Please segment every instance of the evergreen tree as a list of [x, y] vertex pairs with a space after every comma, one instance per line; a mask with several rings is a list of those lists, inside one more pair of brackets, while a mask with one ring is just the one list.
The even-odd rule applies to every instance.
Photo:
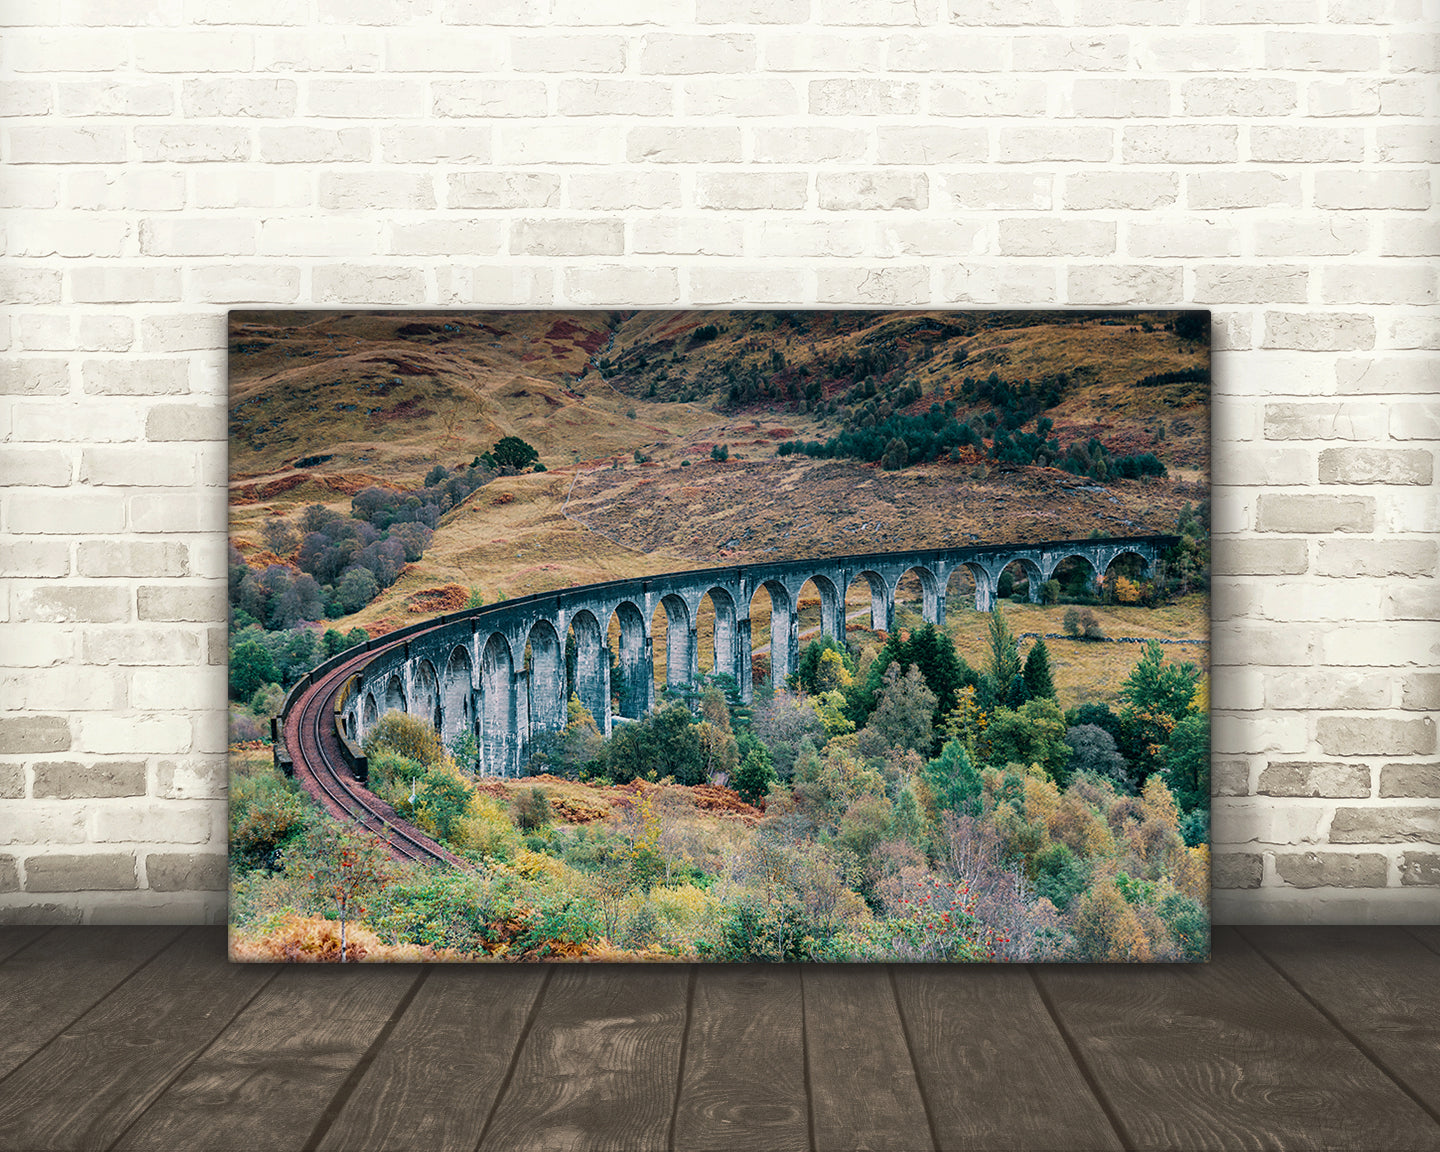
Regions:
[[1055, 698], [1056, 694], [1051, 673], [1048, 651], [1043, 638], [1036, 640], [1026, 657], [1023, 674], [1030, 699], [1043, 698]]
[[991, 675], [999, 690], [1005, 692], [1013, 679], [1023, 671], [1015, 638], [998, 604], [989, 614], [989, 639], [991, 651]]

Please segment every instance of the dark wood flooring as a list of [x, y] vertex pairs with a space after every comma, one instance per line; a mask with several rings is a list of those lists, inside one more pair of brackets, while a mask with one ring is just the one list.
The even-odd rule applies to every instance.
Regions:
[[401, 1149], [833, 1150], [1205, 1149], [1440, 1150], [1440, 928], [1219, 928], [1210, 965], [1138, 967], [745, 966], [284, 967], [228, 965], [221, 928], [21, 928], [0, 929], [0, 1149], [302, 1150]]

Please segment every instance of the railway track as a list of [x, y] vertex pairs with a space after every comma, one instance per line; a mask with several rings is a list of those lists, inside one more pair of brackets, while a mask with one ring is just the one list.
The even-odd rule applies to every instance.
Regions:
[[292, 757], [296, 780], [331, 816], [348, 823], [357, 824], [378, 837], [397, 861], [442, 864], [468, 868], [468, 864], [399, 816], [395, 810], [355, 780], [344, 757], [335, 727], [334, 699], [347, 679], [377, 653], [364, 650], [333, 668], [309, 685], [289, 710], [284, 729], [285, 743]]

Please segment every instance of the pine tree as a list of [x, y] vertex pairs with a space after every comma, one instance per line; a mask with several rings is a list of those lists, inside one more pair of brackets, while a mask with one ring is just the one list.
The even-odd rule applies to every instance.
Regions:
[[1048, 651], [1043, 639], [1037, 639], [1027, 655], [1024, 666], [1023, 677], [1031, 699], [1042, 698], [1055, 698], [1056, 694], [1051, 673]]
[[1015, 676], [1023, 672], [1015, 639], [1003, 614], [998, 605], [990, 611], [989, 636], [991, 652], [991, 673], [998, 688], [1003, 694]]

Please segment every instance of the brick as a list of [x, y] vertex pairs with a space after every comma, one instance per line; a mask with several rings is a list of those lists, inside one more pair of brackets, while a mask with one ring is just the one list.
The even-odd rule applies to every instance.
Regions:
[[413, 119], [425, 116], [429, 110], [425, 86], [418, 80], [404, 77], [394, 78], [358, 77], [330, 78], [312, 78], [308, 84], [304, 110], [310, 117], [380, 120]]
[[172, 799], [214, 799], [226, 796], [228, 789], [228, 766], [225, 757], [190, 757], [181, 760], [167, 759], [158, 761], [156, 767], [156, 795]]
[[983, 128], [942, 125], [920, 126], [887, 126], [880, 129], [877, 142], [877, 161], [881, 164], [938, 164], [983, 162], [988, 153], [988, 136]]
[[189, 362], [183, 359], [127, 359], [120, 360], [87, 360], [81, 365], [82, 386], [86, 395], [140, 396], [181, 394], [189, 391]]
[[1333, 532], [1370, 532], [1374, 530], [1375, 512], [1374, 498], [1368, 497], [1354, 497], [1278, 494], [1269, 493], [1259, 496], [1256, 530], [1315, 534]]
[[620, 255], [624, 250], [624, 226], [621, 221], [546, 218], [516, 221], [511, 227], [511, 252], [518, 254], [553, 256], [597, 255]]
[[16, 215], [11, 216], [7, 230], [7, 255], [19, 258], [40, 259], [48, 257], [117, 257], [123, 255], [131, 230], [130, 224], [122, 219], [77, 217], [73, 214], [63, 219]]
[[1347, 716], [1320, 716], [1316, 722], [1317, 740], [1322, 750], [1329, 755], [1389, 755], [1432, 754], [1436, 749], [1435, 726], [1432, 718], [1412, 719], [1394, 719], [1379, 717]]
[[757, 43], [754, 36], [739, 34], [688, 35], [668, 33], [651, 33], [644, 36], [640, 46], [639, 71], [643, 73], [675, 75], [709, 73], [747, 73], [753, 71], [757, 62]]
[[616, 171], [592, 174], [583, 172], [570, 176], [566, 190], [566, 202], [570, 208], [596, 210], [656, 209], [677, 207], [681, 202], [681, 178], [675, 171], [649, 172], [620, 169]]
[[6, 665], [13, 669], [50, 667], [69, 662], [74, 656], [74, 638], [69, 630], [57, 629], [51, 626], [7, 623], [4, 630]]
[[1380, 38], [1376, 35], [1272, 31], [1265, 34], [1265, 66], [1270, 69], [1310, 72], [1328, 71], [1346, 73], [1377, 71], [1380, 65]]
[[822, 268], [817, 275], [817, 299], [823, 303], [873, 305], [918, 305], [928, 300], [930, 295], [930, 275], [928, 267], [888, 267]]
[[872, 171], [861, 172], [822, 172], [816, 177], [819, 208], [826, 210], [887, 210], [924, 209], [929, 205], [928, 181], [923, 173]]
[[543, 0], [446, 0], [443, 6], [443, 16], [447, 24], [516, 25], [544, 25], [549, 17], [549, 5]]
[[[126, 715], [94, 713], [82, 717], [77, 752], [105, 755], [177, 755], [191, 751], [195, 741], [195, 730], [190, 716], [173, 713]], [[223, 714], [217, 710], [213, 714], [223, 725]]]
[[1266, 625], [1248, 622], [1243, 626], [1226, 624], [1212, 627], [1212, 657], [1215, 664], [1225, 666], [1239, 665], [1308, 666], [1315, 663], [1315, 638], [1310, 630], [1296, 628], [1293, 624], [1284, 626]]
[[117, 492], [88, 492], [71, 488], [62, 492], [38, 493], [15, 491], [9, 497], [8, 527], [11, 531], [24, 534], [83, 535], [118, 532], [124, 525], [124, 496]]
[[1431, 799], [1440, 798], [1440, 763], [1399, 763], [1382, 765], [1380, 772], [1379, 795], [1384, 798], [1420, 798]]
[[221, 405], [163, 404], [151, 407], [146, 415], [145, 438], [154, 442], [220, 441], [226, 439], [225, 412]]
[[1317, 208], [1349, 210], [1424, 210], [1431, 206], [1430, 180], [1426, 170], [1400, 170], [1389, 168], [1381, 171], [1363, 170], [1318, 170], [1314, 176], [1314, 203]]
[[934, 23], [937, 15], [936, 4], [931, 0], [819, 0], [819, 18], [826, 26], [863, 25], [910, 25]]
[[784, 303], [800, 298], [804, 291], [805, 274], [797, 270], [771, 267], [758, 270], [742, 270], [723, 268], [692, 268], [687, 274], [690, 301], [707, 306], [743, 303]]
[[424, 301], [426, 295], [424, 271], [417, 268], [382, 266], [346, 266], [342, 267], [317, 267], [312, 273], [313, 295], [316, 302], [345, 303], [363, 303], [369, 305], [396, 304], [414, 304]]
[[1377, 151], [1381, 163], [1414, 164], [1434, 164], [1440, 157], [1440, 136], [1433, 127], [1410, 124], [1381, 126], [1377, 131]]
[[148, 886], [151, 890], [166, 892], [189, 891], [220, 891], [226, 889], [228, 880], [226, 856], [220, 853], [149, 853], [144, 860]]
[[163, 126], [140, 125], [133, 129], [133, 138], [141, 159], [147, 162], [218, 162], [241, 161], [248, 159], [251, 151], [251, 131], [247, 128], [218, 125], [192, 125], [179, 124]]
[[1338, 129], [1332, 124], [1312, 127], [1292, 125], [1272, 127], [1255, 126], [1250, 131], [1250, 160], [1263, 163], [1304, 163], [1359, 162], [1365, 159], [1365, 136], [1361, 128]]
[[786, 24], [804, 23], [810, 13], [810, 0], [699, 0], [696, 6], [696, 19], [698, 23], [735, 24], [767, 23]]
[[[1214, 845], [1239, 844], [1254, 842], [1279, 845], [1320, 843], [1324, 839], [1321, 829], [1325, 813], [1321, 809], [1268, 799], [1247, 800], [1233, 799], [1212, 808], [1212, 841]], [[1217, 861], [1229, 853], [1215, 850], [1213, 858]]]
[[667, 215], [656, 219], [639, 219], [633, 226], [631, 249], [638, 254], [736, 256], [744, 253], [744, 230], [742, 224], [725, 221], [700, 221]]
[[194, 314], [158, 315], [145, 318], [142, 322], [142, 347], [150, 352], [210, 351], [224, 344], [224, 317], [213, 313]]
[[1334, 79], [1311, 81], [1306, 88], [1306, 114], [1312, 118], [1327, 117], [1372, 116], [1380, 113], [1381, 105], [1378, 82], [1372, 78]]
[[486, 208], [499, 209], [555, 206], [559, 201], [561, 184], [559, 176], [547, 173], [507, 172], [485, 171], [469, 173], [454, 173], [447, 177], [447, 204], [453, 208]]
[[1414, 586], [1392, 588], [1386, 596], [1387, 618], [1398, 620], [1420, 620], [1431, 621], [1440, 619], [1440, 589], [1432, 581]]
[[1383, 438], [1386, 431], [1386, 411], [1373, 405], [1339, 402], [1324, 403], [1266, 404], [1264, 410], [1264, 436], [1270, 440], [1371, 440]]
[[811, 80], [808, 86], [808, 109], [811, 116], [899, 116], [914, 115], [920, 111], [923, 88], [917, 82], [863, 78]]
[[9, 487], [66, 487], [72, 482], [72, 468], [68, 451], [51, 448], [31, 448], [9, 447], [0, 458], [0, 484]]
[[140, 796], [146, 793], [146, 766], [143, 761], [121, 762], [100, 761], [89, 763], [61, 761], [52, 762], [42, 761], [34, 764], [34, 782], [32, 794], [35, 798], [57, 798], [66, 799]]
[[1123, 173], [1087, 172], [1068, 174], [1064, 177], [1063, 200], [1066, 208], [1081, 210], [1106, 209], [1128, 209], [1149, 210], [1173, 206], [1178, 200], [1179, 178], [1173, 173], [1129, 171]]
[[293, 80], [283, 79], [228, 77], [221, 79], [189, 79], [182, 83], [182, 107], [186, 118], [290, 117], [294, 115], [297, 107], [297, 85]]
[[225, 593], [223, 588], [169, 585], [141, 585], [137, 590], [138, 620], [171, 622], [207, 622], [223, 618], [225, 611]]
[[1387, 263], [1378, 265], [1348, 265], [1342, 268], [1326, 268], [1321, 272], [1322, 299], [1328, 303], [1429, 304], [1434, 302], [1436, 293], [1435, 272], [1431, 267], [1423, 265]]
[[493, 255], [501, 250], [502, 225], [498, 222], [474, 219], [435, 219], [411, 224], [391, 224], [389, 230], [390, 238], [387, 249], [391, 254], [453, 256], [462, 254]]
[[1072, 304], [1119, 305], [1132, 304], [1167, 304], [1182, 298], [1181, 269], [1151, 265], [1109, 265], [1105, 266], [1071, 266], [1067, 273], [1067, 301]]
[[[1043, 116], [1047, 113], [1049, 94], [1044, 81], [1003, 78], [977, 77], [958, 83], [941, 82], [932, 85], [930, 95], [930, 116], [935, 117], [996, 117]], [[992, 50], [984, 52], [998, 67], [1000, 55]]]
[[389, 172], [330, 172], [320, 174], [319, 203], [324, 208], [343, 210], [415, 209], [434, 208], [435, 201], [432, 177], [427, 173]]
[[69, 273], [73, 297], [77, 303], [133, 303], [178, 301], [180, 297], [181, 278], [179, 269], [163, 266], [132, 266], [112, 269], [93, 267], [76, 268]]
[[1432, 805], [1420, 807], [1342, 808], [1337, 810], [1331, 825], [1331, 842], [1337, 844], [1360, 843], [1408, 843], [1413, 842], [1440, 843], [1440, 809]]
[[1309, 269], [1302, 265], [1274, 265], [1266, 267], [1235, 265], [1203, 265], [1195, 269], [1195, 288], [1193, 298], [1199, 304], [1222, 304], [1304, 303], [1308, 299]]
[[[953, 257], [957, 254], [979, 250], [985, 225], [975, 220], [940, 222], [924, 219], [901, 218], [877, 222], [874, 227], [875, 245], [871, 255], [888, 258], [909, 255]], [[866, 251], [862, 244], [851, 251], [830, 250], [814, 253], [859, 256]], [[859, 223], [847, 221], [842, 227], [849, 229]]]
[[1274, 220], [1257, 221], [1253, 228], [1256, 255], [1262, 257], [1308, 257], [1351, 255], [1361, 250], [1369, 243], [1370, 227], [1366, 220], [1356, 217], [1305, 214]]
[[201, 657], [200, 641], [197, 632], [174, 629], [138, 628], [106, 629], [89, 629], [82, 637], [82, 651], [85, 662], [93, 664], [160, 665], [170, 666], [199, 664]]
[[1244, 760], [1217, 760], [1212, 764], [1211, 783], [1211, 796], [1244, 796], [1249, 794], [1249, 762]]
[[226, 30], [200, 30], [186, 29], [147, 29], [144, 35], [133, 37], [135, 68], [142, 73], [197, 73], [208, 72], [241, 73], [249, 71], [253, 63], [253, 37], [245, 32]]
[[1440, 321], [1428, 312], [1395, 312], [1387, 315], [1384, 331], [1384, 339], [1390, 347], [1397, 349], [1419, 349], [1440, 350]]
[[1409, 674], [1402, 683], [1402, 707], [1408, 710], [1431, 711], [1440, 711], [1440, 673], [1427, 672]]
[[[269, 72], [362, 73], [379, 72], [386, 63], [385, 49], [397, 35], [393, 32], [385, 39], [378, 33], [362, 30], [331, 27], [311, 28], [298, 31], [279, 30], [268, 33], [260, 39], [256, 70]], [[448, 42], [470, 46], [472, 60], [483, 61], [486, 55], [485, 47], [467, 39], [451, 36]], [[393, 71], [403, 70], [399, 64], [391, 63], [388, 68]], [[445, 70], [438, 60], [430, 66], [437, 70]]]
[[1423, 450], [1398, 450], [1355, 448], [1322, 449], [1319, 459], [1319, 481], [1323, 484], [1374, 484], [1429, 485], [1433, 480], [1433, 454]]
[[1297, 175], [1288, 172], [1248, 171], [1191, 172], [1186, 178], [1187, 203], [1194, 210], [1277, 207], [1298, 207], [1301, 202], [1301, 184]]
[[[372, 136], [368, 128], [327, 129], [309, 126], [293, 126], [261, 127], [257, 134], [257, 159], [268, 164], [309, 164], [337, 161], [363, 161], [371, 158]], [[387, 160], [393, 161], [393, 157], [386, 156]]]
[[755, 128], [751, 142], [751, 160], [757, 163], [830, 163], [862, 160], [868, 147], [868, 134], [860, 130], [836, 127], [788, 127], [782, 128]]
[[675, 104], [673, 86], [662, 82], [584, 78], [586, 79], [561, 81], [557, 103], [559, 114], [566, 116], [614, 117], [619, 116], [672, 116]]
[[60, 716], [26, 715], [22, 716], [0, 716], [0, 754], [18, 754], [68, 751], [71, 746], [71, 734], [68, 718]]
[[[68, 542], [45, 540], [0, 540], [0, 577], [7, 578], [25, 577], [36, 578], [52, 578], [70, 575], [70, 550]], [[4, 483], [3, 469], [0, 469], [0, 483]], [[18, 454], [18, 450], [12, 449], [7, 455]]]
[[361, 222], [352, 217], [337, 214], [318, 220], [302, 217], [262, 220], [258, 247], [260, 252], [294, 258], [305, 256], [341, 256], [353, 258], [361, 252], [377, 253], [381, 246], [382, 223], [378, 218]]
[[506, 305], [547, 305], [553, 301], [555, 276], [551, 269], [534, 267], [502, 267], [492, 261], [478, 266], [467, 266], [450, 263], [443, 264], [435, 271], [440, 300], [444, 303], [481, 303], [487, 306]]
[[1236, 72], [1258, 72], [1260, 51], [1256, 36], [1188, 30], [1178, 33], [1150, 33], [1139, 38], [1132, 56], [1141, 69], [1148, 72], [1200, 72], [1212, 74]]
[[9, 129], [9, 150], [7, 158], [9, 164], [110, 164], [124, 162], [126, 153], [125, 133], [119, 128], [96, 125], [53, 125], [45, 128], [13, 127]]
[[820, 34], [806, 26], [797, 34], [778, 34], [767, 37], [764, 43], [765, 67], [767, 71], [779, 73], [881, 72], [886, 41], [880, 37], [863, 37]]
[[1388, 879], [1388, 860], [1384, 855], [1376, 853], [1361, 853], [1357, 854], [1330, 852], [1321, 853], [1309, 852], [1298, 854], [1281, 853], [1275, 856], [1276, 870], [1283, 881], [1292, 886], [1302, 888], [1329, 887], [1360, 888], [1384, 888]]
[[984, 172], [952, 173], [942, 178], [945, 195], [959, 208], [985, 210], [1024, 210], [1047, 211], [1051, 208], [1053, 177], [1047, 174]]
[[16, 857], [9, 855], [0, 855], [0, 893], [18, 892], [21, 888]]
[[52, 854], [31, 856], [26, 860], [26, 892], [79, 892], [132, 890], [138, 887], [135, 872], [135, 856], [129, 853], [96, 853], [79, 855]]
[[73, 585], [56, 587], [41, 585], [26, 589], [16, 589], [13, 618], [23, 621], [42, 623], [107, 623], [126, 622], [130, 617], [130, 594], [127, 588], [110, 585]]
[[1263, 858], [1259, 853], [1236, 852], [1222, 852], [1212, 856], [1211, 884], [1216, 889], [1254, 889], [1260, 887], [1263, 874]]
[[1125, 127], [1122, 134], [1121, 155], [1124, 162], [1138, 164], [1171, 164], [1232, 163], [1238, 159], [1238, 128], [1232, 125], [1214, 124], [1190, 124], [1186, 125], [1133, 125]]
[[1440, 221], [1429, 218], [1402, 218], [1388, 219], [1383, 223], [1379, 248], [1379, 255], [1408, 257], [1440, 255]]
[[1016, 26], [1024, 28], [1039, 25], [1058, 25], [1066, 23], [1056, 4], [1049, 0], [949, 0], [949, 16], [952, 23], [965, 25], [994, 26]]
[[1432, 576], [1436, 573], [1437, 547], [1434, 541], [1422, 540], [1384, 539], [1360, 541], [1323, 540], [1319, 542], [1315, 572], [1319, 576], [1354, 577]]
[[0, 83], [0, 114], [11, 117], [49, 115], [55, 108], [49, 81], [6, 80]]
[[[516, 125], [508, 122], [498, 125], [495, 157], [499, 164], [614, 164], [621, 159], [622, 138], [620, 128], [592, 123], [566, 124]], [[627, 138], [632, 141], [646, 132], [684, 134], [689, 143], [695, 144], [706, 139], [725, 135], [730, 130], [701, 128], [687, 129], [657, 129], [632, 130]], [[738, 154], [739, 128], [734, 130]]]
[[[1170, 110], [1170, 81], [1161, 79], [1114, 79], [1108, 78], [1078, 78], [1071, 85], [1064, 107], [1065, 114], [1088, 119], [1123, 119], [1131, 117], [1166, 117]], [[1040, 110], [1029, 114], [1044, 114], [1044, 101], [1042, 97]]]
[[[700, 79], [686, 81], [684, 85], [684, 113], [690, 116], [717, 117], [773, 117], [794, 115], [801, 111], [801, 97], [793, 82], [784, 78], [750, 78], [726, 77], [718, 80]], [[667, 99], [653, 114], [668, 115], [671, 109]]]
[[1276, 78], [1217, 76], [1185, 80], [1181, 86], [1181, 101], [1185, 115], [1213, 117], [1264, 117], [1288, 115], [1296, 110], [1298, 101], [1297, 87], [1294, 81]]
[[1440, 853], [1407, 852], [1402, 855], [1400, 862], [1401, 884], [1405, 886], [1440, 886]]
[[1013, 69], [1017, 72], [1076, 71], [1124, 71], [1128, 65], [1131, 53], [1129, 36], [1120, 33], [1108, 34], [1085, 32], [1030, 35], [1020, 32], [1010, 37]]
[[621, 304], [638, 306], [674, 303], [678, 298], [678, 275], [673, 267], [650, 268], [626, 265], [604, 265], [566, 270], [564, 281], [567, 295], [572, 302], [582, 305]]
[[625, 37], [613, 35], [550, 35], [512, 37], [509, 45], [511, 67], [518, 72], [619, 72], [624, 70], [626, 42]]
[[1228, 222], [1192, 219], [1186, 221], [1154, 222], [1133, 221], [1127, 225], [1125, 251], [1132, 256], [1147, 256], [1167, 258], [1207, 258], [1240, 256], [1242, 247], [1240, 232]]
[[1101, 256], [1115, 252], [1117, 225], [1112, 221], [1056, 218], [1040, 218], [1000, 219], [998, 233], [998, 253], [1011, 256]]
[[51, 304], [60, 302], [62, 275], [57, 269], [7, 267], [0, 270], [0, 301], [9, 304]]
[[695, 190], [695, 202], [698, 207], [734, 210], [783, 210], [805, 208], [808, 202], [809, 178], [808, 173], [768, 172], [703, 174], [698, 175]]
[[112, 806], [97, 807], [92, 820], [95, 841], [102, 843], [134, 841], [152, 843], [156, 841], [185, 844], [200, 844], [209, 840], [213, 822], [208, 805], [183, 805], [173, 802], [163, 804]]
[[[1321, 671], [1271, 671], [1265, 678], [1264, 705], [1273, 709], [1315, 710], [1319, 709], [1368, 710], [1390, 707], [1393, 695], [1393, 677], [1382, 673], [1351, 672], [1336, 668], [1328, 668]], [[1301, 618], [1312, 617], [1318, 614], [1300, 607], [1293, 614]], [[1282, 619], [1278, 615], [1266, 613], [1268, 619]]]
[[542, 117], [547, 113], [547, 91], [545, 83], [539, 80], [481, 80], [468, 79], [461, 81], [434, 81], [431, 86], [433, 115], [444, 117], [483, 117], [487, 119], [507, 117]]
[[198, 220], [160, 219], [142, 221], [140, 228], [140, 250], [146, 256], [216, 256], [253, 255], [255, 251], [255, 226], [249, 220]]
[[1371, 791], [1369, 768], [1364, 765], [1335, 762], [1271, 762], [1262, 770], [1257, 788], [1258, 793], [1264, 795], [1302, 797], [1347, 798], [1369, 797]]
[[[311, 208], [315, 202], [314, 176], [308, 169], [269, 164], [252, 166], [232, 165], [201, 166], [193, 170], [191, 182], [191, 206], [204, 209], [226, 208]], [[207, 268], [196, 268], [193, 274], [197, 276], [215, 270]], [[261, 128], [259, 134], [262, 140], [268, 138], [270, 130]]]
[[0, 395], [13, 396], [59, 396], [67, 394], [70, 389], [68, 360], [27, 357], [0, 365]]
[[1013, 126], [1001, 124], [994, 160], [1001, 163], [1021, 163], [1071, 161], [1107, 162], [1112, 159], [1114, 148], [1114, 128], [1098, 126], [1045, 127]]
[[943, 281], [944, 299], [969, 304], [1000, 304], [1013, 305], [1050, 303], [1058, 300], [1056, 270], [1048, 267], [1026, 267], [967, 264], [945, 270]]

